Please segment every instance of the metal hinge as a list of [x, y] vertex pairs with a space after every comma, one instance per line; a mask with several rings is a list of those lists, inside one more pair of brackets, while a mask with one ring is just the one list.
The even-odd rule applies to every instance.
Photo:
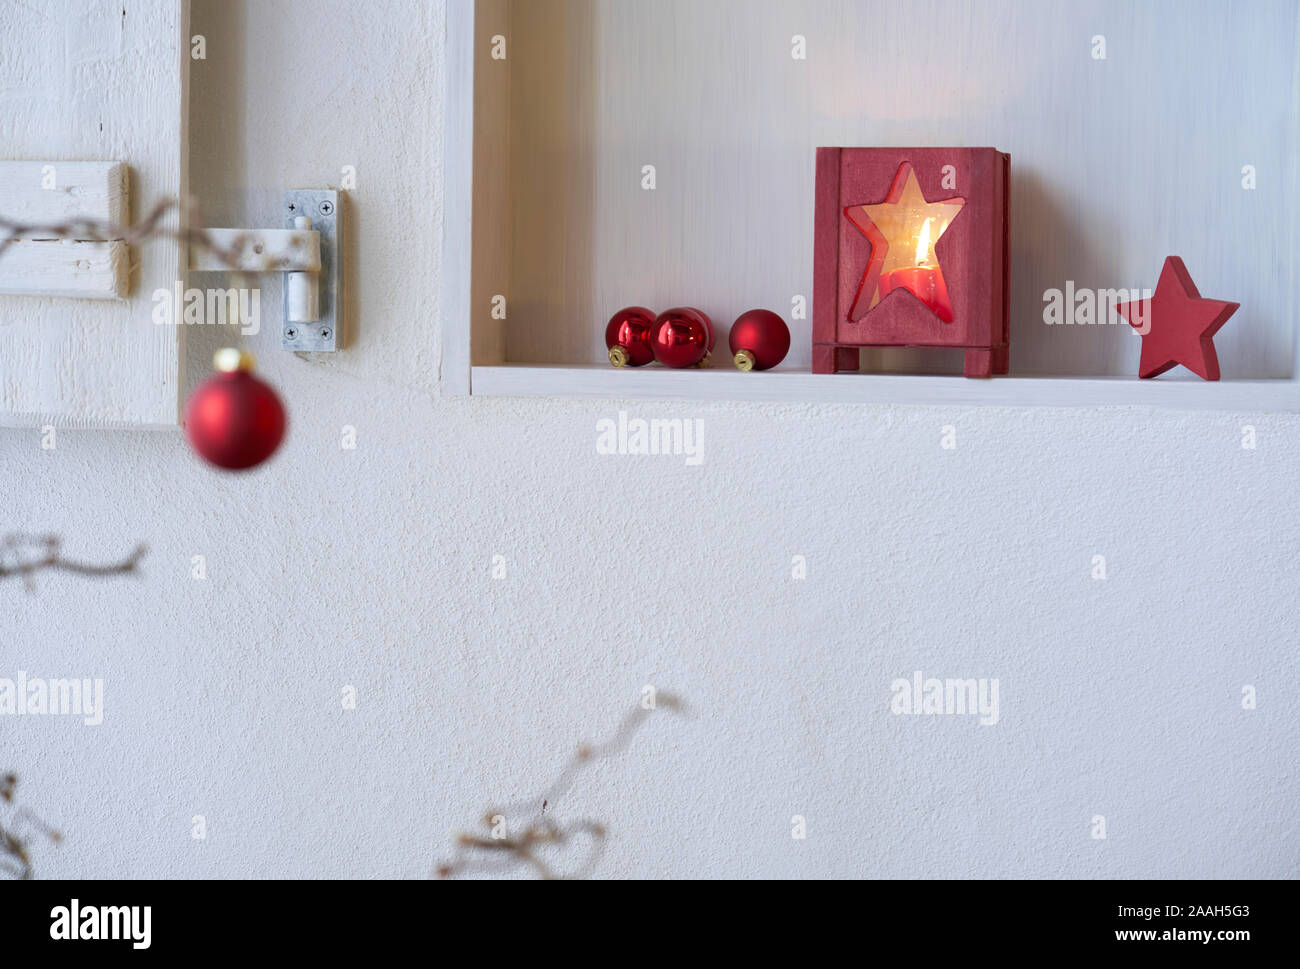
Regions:
[[284, 319], [281, 331], [281, 349], [308, 352], [333, 352], [343, 345], [342, 268], [343, 213], [339, 191], [297, 189], [284, 192], [282, 207], [285, 230], [207, 229], [207, 236], [222, 253], [196, 248], [192, 249], [190, 269], [202, 271], [265, 272], [284, 272]]

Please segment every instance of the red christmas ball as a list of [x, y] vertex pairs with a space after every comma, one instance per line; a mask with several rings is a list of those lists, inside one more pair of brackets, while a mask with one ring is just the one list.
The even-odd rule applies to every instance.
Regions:
[[660, 315], [655, 322], [651, 338], [651, 344], [655, 359], [662, 365], [672, 368], [688, 368], [698, 365], [707, 358], [713, 337], [712, 324], [707, 315], [693, 308], [683, 307], [671, 309]]
[[216, 357], [217, 373], [197, 388], [185, 405], [184, 426], [189, 440], [199, 455], [212, 464], [228, 470], [245, 470], [260, 464], [276, 451], [284, 436], [286, 424], [285, 410], [273, 389], [251, 373], [252, 355], [235, 350], [221, 350]]
[[612, 316], [606, 328], [605, 338], [611, 364], [616, 367], [630, 366], [639, 367], [654, 361], [654, 354], [650, 344], [650, 335], [656, 319], [655, 314], [649, 309], [634, 306], [622, 309]]
[[746, 312], [735, 321], [730, 332], [729, 343], [736, 367], [743, 371], [769, 369], [778, 365], [788, 355], [791, 339], [788, 327], [780, 316], [771, 311], [759, 309]]

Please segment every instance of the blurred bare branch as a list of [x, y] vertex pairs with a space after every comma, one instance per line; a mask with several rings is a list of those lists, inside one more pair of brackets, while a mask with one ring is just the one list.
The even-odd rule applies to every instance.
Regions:
[[34, 588], [34, 573], [43, 570], [59, 570], [92, 577], [100, 577], [134, 573], [147, 551], [146, 546], [140, 545], [122, 561], [105, 565], [90, 565], [65, 558], [61, 552], [61, 540], [53, 536], [33, 536], [14, 534], [0, 540], [0, 580], [21, 577], [29, 592]]
[[27, 881], [35, 876], [29, 848], [34, 835], [58, 844], [61, 840], [61, 834], [46, 823], [28, 809], [15, 807], [15, 792], [17, 785], [17, 777], [11, 773], [0, 778], [0, 874]]
[[[684, 712], [684, 704], [672, 694], [658, 693], [653, 706], [639, 705], [628, 714], [610, 739], [602, 745], [581, 745], [540, 798], [513, 810], [490, 810], [483, 819], [486, 835], [462, 834], [458, 836], [455, 857], [437, 867], [436, 872], [442, 879], [469, 873], [505, 874], [523, 867], [548, 880], [585, 878], [592, 872], [603, 851], [607, 830], [603, 823], [588, 818], [560, 824], [549, 814], [556, 801], [570, 791], [579, 773], [593, 763], [613, 756], [625, 750], [645, 720], [659, 707], [678, 713]], [[538, 852], [550, 847], [565, 848], [584, 840], [590, 845], [585, 858], [579, 867], [564, 874], [557, 873]], [[517, 835], [511, 836], [504, 830], [508, 818], [526, 817], [535, 810], [532, 820]]]
[[[155, 205], [141, 221], [129, 226], [118, 225], [104, 220], [74, 219], [59, 223], [45, 224], [21, 223], [0, 215], [0, 260], [11, 245], [23, 239], [53, 239], [84, 242], [124, 242], [128, 245], [138, 245], [150, 239], [170, 238], [211, 253], [233, 271], [240, 272], [240, 267], [258, 263], [255, 233], [240, 233], [235, 235], [228, 246], [221, 246], [203, 227], [198, 207], [192, 203], [183, 206], [176, 199], [165, 199]], [[173, 228], [165, 224], [164, 219], [172, 210], [184, 208], [184, 228]], [[261, 260], [262, 267], [268, 270], [274, 268], [274, 261], [268, 252]]]

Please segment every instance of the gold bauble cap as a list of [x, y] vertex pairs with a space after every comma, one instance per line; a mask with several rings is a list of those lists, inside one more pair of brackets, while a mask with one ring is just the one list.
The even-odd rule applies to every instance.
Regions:
[[249, 372], [255, 368], [255, 358], [248, 351], [236, 348], [224, 348], [217, 351], [214, 357], [214, 365], [217, 370], [224, 373]]
[[620, 345], [615, 345], [609, 349], [609, 360], [612, 365], [617, 368], [625, 367], [629, 362], [629, 355], [626, 349]]
[[734, 363], [738, 370], [749, 372], [753, 370], [756, 365], [756, 360], [754, 354], [747, 350], [741, 350], [736, 353], [733, 358]]

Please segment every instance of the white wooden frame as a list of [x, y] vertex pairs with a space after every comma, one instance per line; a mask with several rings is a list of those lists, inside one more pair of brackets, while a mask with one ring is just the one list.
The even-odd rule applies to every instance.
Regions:
[[441, 308], [442, 346], [440, 374], [443, 392], [451, 396], [471, 394], [471, 295], [473, 258], [475, 18], [474, 0], [449, 0], [446, 7], [446, 112], [444, 172], [444, 230], [440, 304]]
[[[183, 197], [187, 192], [189, 41], [189, 0], [121, 0], [116, 5], [93, 0], [60, 3], [57, 19], [39, 5], [7, 4], [0, 9], [0, 79], [12, 90], [0, 110], [11, 137], [0, 149], [5, 161], [56, 159], [58, 185], [65, 189], [78, 161], [118, 161], [128, 170], [129, 207], [119, 221], [141, 219], [158, 201]], [[111, 242], [122, 250], [88, 280], [99, 299], [87, 300], [85, 291], [60, 291], [60, 285], [17, 287], [35, 295], [0, 295], [0, 426], [92, 428], [176, 427], [180, 420], [184, 326], [155, 324], [153, 295], [185, 279], [186, 257], [177, 239], [160, 236], [135, 247]], [[28, 250], [7, 265], [39, 283], [34, 275], [44, 266], [64, 279], [36, 247], [62, 247], [51, 261], [67, 265], [62, 257], [80, 247], [94, 255], [96, 243], [42, 241], [16, 244]], [[124, 299], [102, 292], [112, 274], [123, 268], [128, 275]], [[169, 228], [181, 227], [181, 214], [173, 210], [164, 221]]]
[[[475, 221], [475, 105], [485, 97], [484, 85], [476, 86], [476, 68], [487, 43], [479, 13], [488, 10], [497, 22], [509, 0], [447, 0], [447, 119], [445, 166], [445, 211], [442, 295], [442, 387], [447, 395], [538, 397], [585, 397], [664, 400], [737, 400], [1070, 407], [1129, 406], [1248, 412], [1300, 412], [1300, 334], [1293, 341], [1291, 378], [1208, 382], [1192, 379], [1009, 377], [985, 381], [946, 376], [898, 375], [817, 375], [804, 371], [776, 371], [757, 377], [720, 367], [709, 371], [618, 370], [598, 365], [477, 364], [482, 334], [475, 333], [472, 323], [477, 305], [474, 286], [476, 233], [491, 230]], [[1292, 86], [1291, 155], [1300, 158], [1300, 21], [1294, 40], [1298, 53]], [[1289, 197], [1300, 197], [1300, 168], [1291, 166]], [[1290, 287], [1300, 307], [1295, 260], [1290, 263]], [[1295, 256], [1300, 237], [1292, 220], [1290, 252]]]

